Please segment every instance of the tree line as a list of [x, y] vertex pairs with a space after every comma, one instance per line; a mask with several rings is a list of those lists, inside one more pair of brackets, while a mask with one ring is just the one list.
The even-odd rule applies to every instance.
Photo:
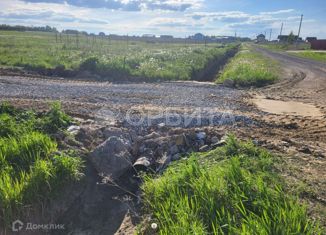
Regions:
[[58, 32], [58, 31], [55, 27], [51, 27], [47, 25], [45, 26], [25, 26], [17, 25], [13, 26], [11, 25], [1, 24], [0, 26], [0, 30], [4, 30], [19, 31], [32, 31], [49, 32]]

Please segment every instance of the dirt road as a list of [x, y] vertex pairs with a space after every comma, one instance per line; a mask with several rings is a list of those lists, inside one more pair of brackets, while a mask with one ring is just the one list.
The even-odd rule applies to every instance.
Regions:
[[[128, 83], [120, 84], [93, 82], [69, 81], [61, 80], [39, 79], [35, 79], [19, 77], [10, 77], [2, 76], [0, 79], [0, 96], [10, 98], [39, 99], [70, 101], [95, 104], [118, 105], [137, 105], [141, 104], [156, 105], [167, 107], [212, 107], [216, 106], [221, 107], [226, 102], [222, 102], [222, 99], [228, 100], [232, 99], [236, 100], [241, 95], [240, 91], [218, 86], [213, 83], [185, 82], [142, 83]], [[231, 108], [235, 108], [234, 104], [230, 102]]]
[[[323, 226], [326, 226], [326, 177], [326, 78], [326, 64], [311, 60], [290, 55], [284, 52], [278, 52], [272, 51], [259, 47], [255, 47], [256, 50], [266, 56], [279, 62], [280, 66], [284, 71], [280, 74], [280, 80], [278, 83], [250, 92], [252, 98], [249, 103], [258, 98], [261, 104], [265, 104], [264, 109], [276, 111], [274, 113], [270, 112], [264, 112], [263, 115], [259, 114], [257, 119], [266, 124], [256, 128], [248, 134], [241, 130], [242, 135], [251, 138], [256, 138], [266, 143], [265, 146], [273, 151], [277, 151], [281, 153], [286, 162], [284, 166], [283, 173], [289, 181], [294, 182], [295, 187], [302, 187], [303, 191], [301, 195], [309, 201], [311, 213], [321, 219]], [[254, 106], [251, 115], [258, 112], [254, 110], [258, 106]], [[296, 112], [290, 113], [296, 108]], [[308, 113], [315, 114], [319, 115], [309, 115]]]
[[299, 99], [312, 102], [326, 104], [326, 63], [316, 61], [291, 55], [285, 52], [278, 52], [272, 51], [259, 47], [255, 47], [256, 50], [266, 56], [278, 61], [285, 71], [283, 76], [285, 79], [279, 83], [272, 86], [268, 89], [264, 89], [265, 92], [270, 91], [274, 93], [274, 95], [283, 96], [284, 98], [288, 97], [290, 99]]
[[244, 92], [220, 86], [213, 83], [185, 82], [140, 83], [128, 83], [120, 84], [93, 82], [58, 80], [2, 76], [0, 79], [0, 99], [11, 100], [17, 105], [28, 107], [32, 106], [40, 108], [46, 105], [46, 101], [56, 100], [60, 100], [68, 111], [74, 115], [93, 118], [99, 115], [102, 116], [106, 114], [122, 115], [131, 110], [145, 110], [152, 115], [171, 110], [186, 113], [197, 111], [203, 114], [213, 111], [219, 113], [226, 111], [231, 112], [236, 112], [246, 108], [245, 104], [241, 102]]

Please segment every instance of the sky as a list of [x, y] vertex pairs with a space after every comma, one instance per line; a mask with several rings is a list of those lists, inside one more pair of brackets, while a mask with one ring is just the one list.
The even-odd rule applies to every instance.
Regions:
[[0, 0], [0, 24], [35, 26], [43, 26], [47, 25], [55, 27], [59, 30], [68, 29], [74, 29], [86, 31], [92, 33], [104, 32], [108, 34], [133, 35], [152, 34], [161, 35], [172, 35], [178, 37], [185, 37], [199, 32], [208, 35], [234, 35], [253, 38], [258, 34], [264, 33], [268, 39], [272, 31], [271, 38], [275, 40], [280, 31], [282, 22], [284, 23], [283, 34], [288, 34], [292, 31], [297, 35], [301, 14], [304, 15], [301, 33], [301, 37], [314, 36], [326, 39], [326, 0], [246, 0]]

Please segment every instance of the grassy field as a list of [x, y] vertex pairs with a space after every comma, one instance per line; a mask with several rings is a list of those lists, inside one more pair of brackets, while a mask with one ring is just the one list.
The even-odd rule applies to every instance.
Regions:
[[284, 43], [267, 43], [265, 44], [257, 44], [261, 47], [276, 51], [280, 51], [295, 50], [309, 50], [310, 48], [310, 44], [308, 43], [303, 43], [295, 44], [297, 43], [292, 44]]
[[304, 44], [299, 44], [298, 46], [295, 44], [262, 44], [258, 46], [265, 48], [266, 48], [270, 50], [287, 52], [291, 54], [296, 56], [310, 59], [323, 62], [326, 62], [326, 53], [312, 50], [310, 50], [310, 45], [311, 44], [308, 43]]
[[[158, 227], [158, 234], [271, 234], [322, 234], [317, 222], [312, 221], [308, 217], [306, 207], [296, 196], [291, 195], [287, 192], [284, 180], [279, 176], [275, 167], [279, 159], [262, 149], [257, 148], [250, 142], [239, 142], [231, 135], [227, 141], [226, 146], [207, 153], [196, 154], [173, 165], [162, 175], [157, 177], [145, 176], [143, 191], [146, 210]], [[151, 227], [144, 234], [152, 234]]]
[[71, 118], [62, 112], [58, 103], [53, 104], [51, 110], [45, 114], [39, 115], [31, 111], [26, 111], [18, 110], [4, 103], [0, 105], [0, 224], [7, 225], [12, 222], [12, 218], [18, 218], [28, 206], [40, 204], [60, 191], [65, 184], [75, 181], [80, 179], [81, 175], [82, 162], [79, 157], [74, 157], [74, 153], [58, 153], [57, 143], [51, 137], [51, 135], [63, 130], [71, 123]]
[[324, 52], [308, 51], [303, 51], [301, 52], [288, 52], [292, 55], [293, 55], [314, 60], [326, 63], [326, 53]]
[[0, 31], [0, 66], [5, 67], [22, 67], [26, 69], [38, 71], [46, 71], [51, 69], [58, 73], [80, 71], [86, 70], [104, 77], [108, 77], [112, 76], [119, 77], [130, 76], [137, 77], [187, 80], [191, 79], [207, 65], [211, 60], [222, 58], [235, 45], [224, 46], [220, 44], [211, 44], [165, 43], [156, 43], [132, 41], [119, 41], [113, 40], [103, 37], [97, 37], [77, 35], [63, 35], [59, 36], [53, 33]]
[[254, 86], [259, 87], [273, 83], [278, 79], [278, 70], [279, 70], [277, 62], [266, 58], [262, 55], [253, 51], [250, 47], [245, 45], [242, 48], [234, 58], [227, 64], [222, 72], [218, 77], [217, 82], [221, 82], [229, 86], [244, 87]]

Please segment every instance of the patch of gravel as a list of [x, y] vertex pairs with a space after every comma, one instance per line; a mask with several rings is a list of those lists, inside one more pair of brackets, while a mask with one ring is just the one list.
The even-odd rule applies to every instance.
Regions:
[[191, 82], [193, 81], [179, 82], [147, 83], [120, 83], [122, 84], [103, 82], [91, 82], [73, 81], [18, 77], [0, 76], [0, 98], [3, 100], [8, 99], [41, 100], [61, 100], [63, 104], [67, 103], [83, 105], [93, 105], [97, 107], [95, 113], [104, 107], [115, 113], [121, 106], [125, 110], [136, 107], [141, 108], [160, 110], [171, 108], [191, 111], [197, 108], [222, 112], [226, 110], [230, 112], [246, 109], [242, 101], [243, 92], [207, 82]]

